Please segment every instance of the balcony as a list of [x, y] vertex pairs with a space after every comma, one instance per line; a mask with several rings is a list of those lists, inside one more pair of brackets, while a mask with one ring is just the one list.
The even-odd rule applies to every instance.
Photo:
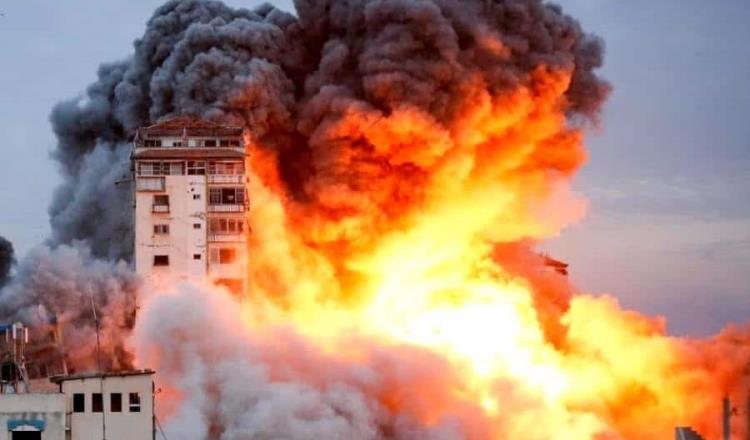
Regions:
[[207, 180], [209, 184], [240, 184], [244, 183], [244, 175], [208, 175]]
[[170, 212], [169, 205], [159, 205], [155, 204], [153, 205], [152, 206], [152, 213], [168, 213]]
[[164, 177], [138, 177], [136, 181], [136, 191], [165, 191], [165, 181]]
[[246, 204], [208, 204], [208, 212], [219, 212], [230, 213], [245, 212], [246, 208]]
[[236, 233], [232, 234], [222, 233], [210, 233], [208, 236], [208, 242], [221, 242], [225, 243], [238, 242], [245, 242], [245, 235]]

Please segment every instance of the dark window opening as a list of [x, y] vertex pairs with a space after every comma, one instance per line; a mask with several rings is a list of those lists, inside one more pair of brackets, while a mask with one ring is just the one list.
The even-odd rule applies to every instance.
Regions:
[[205, 140], [204, 142], [204, 146], [207, 147], [215, 147], [216, 145], [216, 140]]
[[156, 266], [169, 266], [169, 256], [167, 255], [156, 255], [154, 256], [153, 265]]
[[111, 393], [110, 396], [110, 411], [113, 412], [122, 412], [122, 394], [120, 393]]
[[73, 396], [73, 412], [78, 413], [86, 412], [85, 411], [85, 395], [82, 393], [74, 393]]
[[103, 412], [103, 395], [100, 393], [93, 393], [92, 396], [92, 412], [98, 413]]
[[244, 188], [240, 187], [231, 187], [227, 188], [210, 188], [210, 194], [209, 203], [215, 205], [221, 204], [225, 205], [240, 204], [244, 204], [245, 195]]
[[201, 229], [201, 224], [199, 223], [194, 223], [193, 225], [193, 229]]
[[193, 200], [199, 200], [200, 198], [200, 194], [193, 194]]
[[169, 205], [169, 196], [167, 195], [154, 195], [153, 198], [153, 204], [156, 205]]
[[141, 408], [141, 404], [140, 397], [138, 393], [129, 393], [129, 411], [132, 412], [140, 412]]
[[196, 260], [200, 260], [201, 258], [201, 254], [193, 254], [193, 259]]
[[11, 440], [42, 440], [41, 431], [13, 431], [11, 435]]
[[158, 139], [156, 140], [145, 140], [144, 142], [144, 146], [147, 147], [161, 147], [162, 145], [162, 141]]
[[154, 234], [159, 235], [168, 235], [169, 233], [169, 225], [165, 224], [156, 224], [158, 225], [154, 225]]
[[187, 161], [187, 175], [206, 175], [206, 165], [205, 161]]

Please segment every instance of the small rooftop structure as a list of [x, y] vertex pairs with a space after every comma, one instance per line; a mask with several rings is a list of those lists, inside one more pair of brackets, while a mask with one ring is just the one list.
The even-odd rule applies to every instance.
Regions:
[[106, 372], [102, 373], [92, 372], [85, 372], [67, 375], [50, 376], [49, 380], [54, 383], [59, 384], [66, 381], [91, 379], [124, 377], [150, 375], [156, 374], [153, 370], [147, 369], [140, 370], [129, 370], [114, 372]]
[[222, 136], [233, 137], [242, 136], [243, 130], [241, 127], [232, 127], [223, 125], [209, 121], [190, 115], [183, 115], [163, 120], [151, 126], [143, 127], [138, 129], [135, 137], [136, 141], [154, 138], [170, 137], [174, 136], [178, 137], [185, 136], [192, 137], [215, 136]]

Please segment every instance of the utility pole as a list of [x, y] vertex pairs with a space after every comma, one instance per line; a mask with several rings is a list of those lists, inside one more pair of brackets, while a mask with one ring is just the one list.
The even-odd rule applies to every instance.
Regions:
[[102, 440], [106, 440], [106, 414], [104, 390], [104, 374], [102, 370], [101, 348], [100, 343], [100, 324], [96, 310], [93, 293], [90, 287], [88, 288], [95, 326], [96, 335], [97, 367], [100, 380], [100, 392], [102, 408]]

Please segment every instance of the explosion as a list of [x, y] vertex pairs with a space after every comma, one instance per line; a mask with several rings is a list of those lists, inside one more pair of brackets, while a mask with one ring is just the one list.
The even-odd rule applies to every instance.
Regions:
[[[111, 324], [105, 328], [115, 365], [130, 362], [157, 370], [159, 413], [171, 438], [192, 439], [338, 438], [343, 439], [662, 439], [671, 436], [676, 425], [691, 425], [710, 439], [719, 436], [718, 402], [727, 394], [741, 395], [750, 362], [750, 330], [732, 327], [709, 341], [668, 338], [662, 321], [622, 310], [613, 298], [578, 294], [563, 275], [547, 269], [533, 246], [584, 216], [586, 202], [570, 190], [569, 181], [585, 160], [583, 132], [596, 118], [610, 87], [594, 73], [602, 61], [602, 44], [556, 6], [537, 0], [297, 0], [297, 17], [265, 5], [257, 10], [231, 9], [215, 1], [171, 1], [156, 11], [130, 59], [102, 66], [85, 99], [59, 104], [51, 117], [60, 142], [57, 155], [67, 179], [50, 210], [55, 233], [50, 245], [84, 241], [93, 256], [113, 260], [131, 256], [132, 219], [122, 214], [127, 192], [114, 184], [126, 169], [129, 132], [165, 117], [188, 113], [245, 128], [250, 195], [248, 292], [236, 299], [218, 287], [178, 285], [161, 292], [143, 285], [135, 328], [127, 344], [129, 300], [106, 300]], [[100, 270], [118, 284], [95, 282], [98, 297], [110, 298], [133, 292], [133, 282], [121, 265]], [[2, 291], [4, 300], [21, 298], [33, 277], [30, 273]], [[27, 293], [22, 309], [38, 302], [54, 309], [60, 302]], [[70, 290], [92, 286], [80, 279]]]

